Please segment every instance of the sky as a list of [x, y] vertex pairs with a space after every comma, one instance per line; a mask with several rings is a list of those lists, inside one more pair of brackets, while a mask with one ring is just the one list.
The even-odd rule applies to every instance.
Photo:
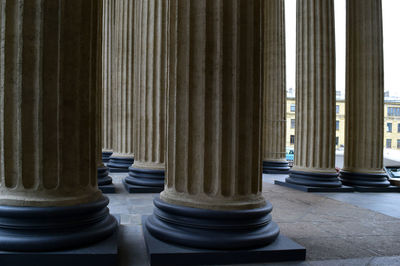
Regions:
[[[400, 97], [400, 20], [399, 12], [400, 8], [400, 0], [382, 0], [383, 20], [384, 57], [384, 83], [385, 91], [389, 91], [391, 96], [396, 96]], [[345, 93], [345, 48], [346, 42], [345, 38], [346, 22], [346, 0], [334, 0], [335, 6], [336, 52], [336, 90]], [[291, 88], [295, 89], [295, 56], [296, 38], [296, 0], [285, 0], [286, 16], [286, 43], [287, 65], [287, 89]]]

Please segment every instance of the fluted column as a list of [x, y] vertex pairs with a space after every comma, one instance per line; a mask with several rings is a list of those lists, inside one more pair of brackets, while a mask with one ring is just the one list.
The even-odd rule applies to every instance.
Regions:
[[113, 86], [114, 64], [113, 64], [115, 56], [115, 8], [116, 0], [103, 0], [103, 10], [102, 33], [102, 134], [103, 132], [102, 141], [102, 158], [103, 162], [107, 163], [112, 153], [112, 141], [113, 137], [112, 122], [113, 93], [112, 90]]
[[273, 0], [269, 1], [265, 1], [263, 11], [264, 36], [263, 67], [263, 83], [264, 87], [263, 106], [263, 129], [262, 133], [263, 143], [262, 147], [263, 173], [279, 173], [283, 174], [288, 173], [289, 169], [288, 163], [286, 159], [286, 68], [285, 29], [285, 13], [284, 0]]
[[0, 177], [0, 250], [33, 251], [40, 251], [75, 247], [91, 243], [107, 237], [116, 229], [116, 221], [107, 212], [108, 199], [103, 197], [97, 186], [97, 163], [96, 152], [101, 151], [97, 146], [96, 121], [99, 89], [98, 84], [98, 22], [101, 18], [101, 3], [97, 1], [21, 1], [0, 1]]
[[115, 25], [115, 55], [113, 79], [115, 83], [113, 89], [113, 109], [112, 107], [113, 120], [112, 145], [113, 153], [108, 164], [111, 172], [127, 172], [134, 161], [134, 103], [133, 78], [134, 72], [133, 68], [134, 64], [134, 47], [133, 43], [134, 29], [134, 5], [136, 1], [126, 0], [119, 0], [115, 2], [115, 14], [116, 18]]
[[389, 182], [383, 167], [384, 101], [384, 78], [382, 22], [382, 5], [381, 0], [347, 0], [347, 32], [346, 67], [346, 134], [345, 143], [344, 166], [340, 174], [342, 182], [347, 185], [360, 186], [388, 186]]
[[[261, 103], [262, 99], [261, 70], [261, 0], [202, 1], [170, 0], [169, 77], [167, 137], [167, 170], [165, 190], [161, 194], [161, 198], [155, 200], [155, 214], [147, 219], [146, 226], [150, 233], [164, 241], [195, 247], [212, 249], [217, 248], [233, 249], [264, 245], [273, 242], [279, 233], [279, 227], [271, 221], [270, 211], [272, 207], [262, 196], [261, 165]], [[232, 226], [236, 221], [240, 221], [240, 226]], [[224, 232], [229, 228], [229, 235]]]
[[335, 46], [334, 9], [333, 0], [297, 0], [296, 61], [296, 133], [294, 166], [289, 177], [286, 181], [294, 184], [318, 187], [341, 187], [335, 168]]
[[167, 75], [167, 48], [168, 12], [169, 0], [144, 0], [135, 2], [135, 17], [136, 17], [134, 29], [135, 34], [134, 39], [136, 55], [134, 65], [135, 73], [134, 77], [135, 103], [135, 110], [134, 114], [136, 123], [134, 137], [134, 146], [135, 162], [129, 169], [129, 175], [124, 181], [126, 188], [131, 192], [160, 192], [164, 189], [165, 155], [165, 128], [166, 112], [165, 107], [166, 103]]
[[112, 151], [111, 149], [102, 149], [104, 143], [110, 147], [110, 142], [113, 136], [110, 134], [111, 126], [111, 84], [112, 65], [110, 64], [112, 56], [112, 37], [114, 14], [114, 0], [105, 0], [101, 3], [103, 4], [102, 13], [102, 20], [99, 24], [99, 31], [101, 34], [101, 38], [99, 38], [98, 61], [98, 86], [100, 91], [97, 96], [97, 108], [98, 114], [96, 118], [97, 124], [97, 143], [96, 147], [99, 149], [96, 154], [98, 157], [98, 185], [100, 190], [105, 193], [115, 192], [114, 187], [112, 185], [112, 179], [109, 175], [109, 168], [103, 164], [108, 161]]

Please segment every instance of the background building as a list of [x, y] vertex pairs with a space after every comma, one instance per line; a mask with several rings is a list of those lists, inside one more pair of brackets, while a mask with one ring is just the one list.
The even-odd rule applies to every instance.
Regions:
[[[384, 122], [385, 120], [384, 135], [384, 148], [389, 149], [400, 150], [400, 98], [396, 97], [391, 97], [387, 94], [385, 94], [384, 115], [385, 113]], [[296, 103], [293, 90], [289, 89], [287, 95], [286, 124], [287, 122], [286, 148], [294, 149], [295, 131], [295, 115]], [[336, 100], [336, 149], [343, 149], [345, 141], [345, 98], [339, 93]]]

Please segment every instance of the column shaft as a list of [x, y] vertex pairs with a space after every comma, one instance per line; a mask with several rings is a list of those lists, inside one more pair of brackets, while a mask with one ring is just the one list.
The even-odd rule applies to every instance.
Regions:
[[287, 182], [309, 186], [336, 187], [341, 185], [335, 169], [335, 89], [335, 40], [334, 17], [334, 7], [333, 0], [297, 0], [297, 6], [296, 83], [296, 136], [294, 166]]
[[112, 146], [113, 150], [113, 154], [110, 158], [108, 165], [111, 171], [128, 171], [128, 167], [132, 165], [133, 161], [134, 145], [134, 92], [133, 88], [134, 64], [133, 28], [134, 24], [134, 5], [136, 1], [126, 0], [120, 0], [115, 2], [115, 13], [116, 17], [115, 26], [115, 40], [116, 44], [115, 51], [115, 65], [114, 69], [115, 79], [115, 84], [113, 96], [113, 133], [113, 142]]
[[115, 49], [115, 0], [103, 0], [103, 13], [102, 36], [102, 108], [102, 131], [103, 135], [102, 137], [103, 159], [104, 163], [109, 161], [109, 157], [112, 153], [113, 126], [112, 122], [113, 120], [112, 114], [113, 102], [113, 79], [114, 71]]
[[264, 94], [263, 99], [263, 143], [262, 147], [263, 173], [288, 173], [289, 167], [286, 158], [286, 68], [285, 29], [284, 0], [273, 0], [264, 2], [263, 19], [264, 28], [263, 75]]
[[129, 172], [129, 176], [124, 180], [129, 184], [134, 186], [142, 192], [150, 191], [157, 192], [161, 192], [164, 187], [165, 149], [166, 92], [168, 76], [167, 75], [167, 48], [168, 12], [169, 0], [145, 0], [135, 2], [135, 26], [134, 30], [135, 34], [135, 53], [136, 55], [134, 64], [135, 72], [134, 78], [135, 102], [135, 110], [134, 114], [136, 123], [134, 137], [134, 147], [135, 161]]
[[98, 128], [99, 104], [99, 75], [98, 48], [100, 43], [98, 22], [101, 21], [101, 3], [95, 0], [83, 1], [20, 1], [0, 1], [0, 202], [0, 250], [25, 251], [43, 251], [70, 248], [89, 244], [108, 237], [114, 232], [117, 225], [115, 219], [108, 214], [108, 199], [104, 198], [98, 189], [96, 170], [100, 152]]
[[[97, 45], [95, 20], [91, 20], [93, 1], [71, 3], [61, 7], [59, 2], [46, 1], [42, 4], [39, 2], [23, 1], [2, 1], [1, 28], [1, 66], [0, 93], [1, 97], [0, 106], [0, 171], [1, 175], [0, 196], [0, 204], [15, 205], [46, 206], [70, 205], [92, 201], [101, 198], [101, 193], [97, 188], [96, 163], [96, 81], [97, 73], [96, 49]], [[89, 25], [81, 28], [82, 23]], [[59, 14], [60, 8], [64, 11]]]
[[346, 131], [344, 165], [341, 174], [342, 182], [348, 185], [389, 186], [383, 167], [384, 99], [383, 39], [382, 32], [382, 5], [381, 0], [347, 0], [347, 42], [346, 65]]

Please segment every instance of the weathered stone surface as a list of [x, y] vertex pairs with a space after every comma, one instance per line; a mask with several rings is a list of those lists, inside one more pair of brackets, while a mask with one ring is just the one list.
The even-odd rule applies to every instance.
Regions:
[[286, 75], [286, 68], [285, 29], [285, 17], [284, 0], [275, 0], [271, 1], [265, 1], [264, 5], [263, 14], [264, 33], [263, 72], [263, 120], [262, 136], [263, 140], [262, 151], [262, 160], [268, 162], [286, 162]]
[[136, 1], [126, 0], [120, 0], [115, 2], [115, 22], [114, 35], [115, 46], [113, 49], [115, 57], [112, 80], [113, 78], [112, 117], [112, 148], [114, 152], [110, 159], [113, 160], [114, 157], [123, 158], [133, 158], [134, 148], [134, 114], [135, 110], [134, 103], [133, 77], [134, 73], [134, 47], [133, 43], [134, 29], [134, 5]]
[[134, 138], [135, 161], [133, 167], [142, 169], [161, 170], [165, 170], [165, 149], [166, 105], [166, 93], [168, 77], [167, 67], [168, 25], [168, 9], [169, 1], [165, 0], [146, 0], [142, 1], [135, 1], [135, 10], [137, 19], [135, 25], [135, 55], [136, 53], [134, 82], [135, 98], [134, 113], [136, 124]]
[[299, 0], [297, 3], [297, 18], [296, 91], [296, 132], [294, 165], [293, 170], [297, 171], [327, 173], [336, 173], [335, 168], [335, 58], [335, 39], [334, 16], [334, 7], [333, 0]]
[[260, 70], [261, 58], [261, 1], [231, 1], [227, 2], [219, 1], [170, 1], [170, 30], [168, 115], [167, 130], [167, 177], [165, 189], [161, 194], [161, 200], [173, 204], [199, 208], [219, 210], [247, 209], [258, 208], [267, 204], [261, 194], [261, 100], [261, 74]]
[[102, 131], [103, 135], [102, 142], [102, 147], [104, 151], [112, 152], [112, 148], [113, 130], [112, 131], [113, 120], [112, 113], [113, 103], [114, 71], [115, 49], [115, 8], [116, 0], [103, 0], [103, 10], [102, 33], [102, 84]]
[[97, 147], [96, 124], [98, 85], [97, 74], [99, 65], [97, 60], [98, 34], [98, 21], [101, 15], [97, 1], [23, 1], [1, 1], [0, 6], [0, 163], [0, 204], [18, 206], [63, 206], [87, 203], [99, 200], [102, 196], [97, 187], [96, 153], [100, 152]]
[[[346, 131], [343, 174], [341, 175], [343, 183], [357, 185], [388, 186], [390, 182], [386, 181], [386, 174], [383, 169], [384, 113], [384, 81], [383, 48], [382, 13], [382, 5], [381, 0], [353, 0], [347, 2], [347, 41], [346, 64]], [[350, 177], [347, 172], [359, 175]]]

